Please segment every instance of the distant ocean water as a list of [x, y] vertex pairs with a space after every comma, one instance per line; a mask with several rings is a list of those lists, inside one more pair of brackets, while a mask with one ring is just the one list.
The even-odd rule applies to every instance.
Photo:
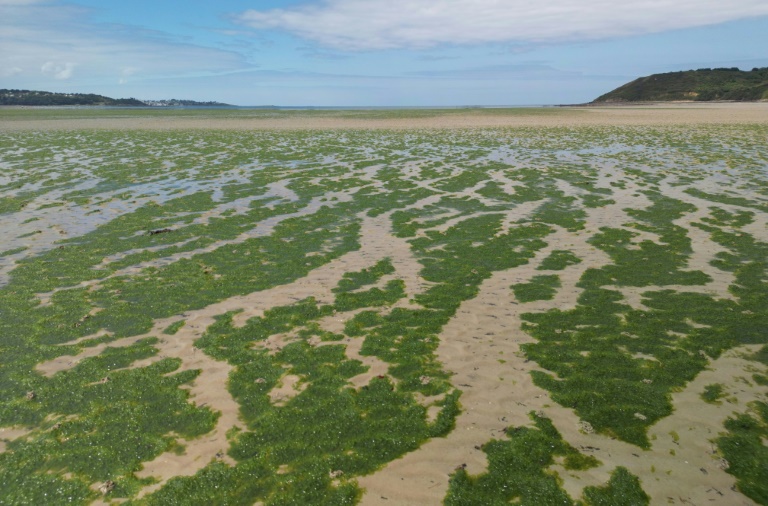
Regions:
[[133, 109], [166, 110], [172, 109], [179, 110], [210, 110], [215, 109], [248, 110], [430, 110], [439, 109], [444, 110], [457, 109], [492, 109], [525, 108], [559, 107], [555, 104], [527, 104], [525, 105], [472, 105], [450, 106], [435, 105], [427, 106], [313, 106], [309, 105], [287, 106], [258, 105], [250, 106], [223, 105], [209, 106], [41, 106], [46, 108], [67, 109], [81, 109], [85, 108], [92, 109]]
[[449, 106], [438, 105], [422, 106], [232, 106], [228, 108], [247, 109], [266, 109], [289, 110], [420, 110], [443, 109], [493, 109], [516, 108], [529, 108], [556, 107], [552, 104], [529, 104], [527, 105], [471, 105]]

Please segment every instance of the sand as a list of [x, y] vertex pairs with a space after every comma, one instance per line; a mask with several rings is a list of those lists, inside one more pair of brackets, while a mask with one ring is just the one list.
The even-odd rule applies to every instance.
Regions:
[[[631, 185], [614, 193], [616, 204], [589, 210], [586, 229], [574, 233], [558, 227], [547, 239], [548, 244], [527, 265], [495, 273], [480, 286], [479, 296], [464, 302], [440, 335], [438, 358], [452, 375], [453, 384], [462, 390], [462, 409], [454, 431], [444, 438], [436, 438], [371, 475], [357, 479], [365, 490], [362, 505], [439, 505], [447, 492], [449, 474], [462, 465], [471, 474], [482, 473], [488, 464], [480, 446], [493, 438], [504, 438], [504, 427], [531, 424], [527, 413], [537, 410], [550, 417], [567, 442], [599, 458], [602, 466], [582, 473], [557, 469], [569, 494], [578, 498], [584, 486], [604, 484], [618, 465], [639, 476], [653, 504], [753, 504], [734, 489], [734, 478], [726, 473], [710, 442], [733, 411], [744, 412], [749, 401], [766, 396], [766, 388], [740, 381], [747, 367], [759, 367], [739, 357], [748, 347], [727, 352], [681, 392], [673, 394], [674, 413], [651, 428], [652, 447], [648, 451], [598, 434], [585, 433], [575, 412], [557, 405], [546, 391], [532, 384], [530, 373], [538, 365], [524, 358], [519, 347], [532, 339], [520, 330], [522, 313], [574, 307], [581, 290], [575, 284], [586, 269], [607, 264], [608, 256], [586, 242], [600, 227], [627, 216], [623, 209], [647, 207], [648, 200]], [[420, 267], [405, 241], [392, 237], [389, 213], [373, 218], [362, 215], [361, 248], [311, 272], [306, 278], [268, 290], [231, 298], [205, 308], [157, 322], [150, 333], [113, 342], [108, 346], [124, 346], [150, 335], [161, 339], [159, 357], [179, 357], [185, 369], [203, 370], [190, 389], [193, 402], [222, 412], [214, 432], [187, 443], [184, 455], [165, 454], [144, 465], [139, 475], [156, 477], [161, 481], [141, 493], [154, 491], [172, 476], [191, 475], [215, 458], [233, 464], [226, 455], [226, 432], [239, 425], [238, 406], [226, 388], [230, 365], [216, 361], [196, 349], [193, 344], [220, 313], [240, 310], [234, 321], [237, 326], [271, 308], [312, 296], [325, 304], [333, 301], [331, 290], [346, 272], [362, 270], [389, 256], [396, 270], [394, 277], [405, 281], [407, 296], [400, 305], [429, 286], [419, 275]], [[18, 120], [0, 122], [0, 130], [97, 129], [393, 129], [616, 125], [686, 125], [768, 123], [768, 103], [751, 104], [672, 104], [642, 107], [559, 108], [548, 114], [493, 115], [474, 113], [411, 119], [362, 119], [311, 117], [264, 119], [218, 119], [162, 118]], [[719, 249], [703, 231], [690, 227], [713, 204], [681, 192], [683, 187], [660, 186], [663, 193], [691, 203], [700, 209], [677, 223], [688, 230], [695, 249], [688, 268], [705, 270], [714, 280], [702, 287], [684, 287], [728, 298], [732, 276], [708, 264]], [[520, 303], [509, 287], [542, 273], [535, 268], [554, 249], [570, 249], [584, 261], [558, 272], [562, 286], [553, 300]], [[363, 361], [370, 370], [350, 381], [358, 389], [376, 376], [387, 372], [388, 364], [359, 353], [362, 339], [346, 339], [348, 357]], [[75, 357], [60, 357], [36, 368], [46, 376], [71, 367], [80, 359], [100, 353], [105, 346], [96, 346]], [[301, 391], [301, 377], [286, 375], [270, 396], [274, 403], [283, 403]], [[735, 403], [707, 404], [698, 397], [706, 384], [722, 383]], [[346, 320], [355, 313], [338, 313], [320, 320], [321, 328], [340, 333]], [[629, 304], [642, 308], [641, 292], [655, 287], [622, 290]], [[273, 336], [262, 345], [274, 351], [293, 339], [291, 335]], [[173, 336], [162, 334], [163, 329], [182, 318], [188, 322]], [[0, 440], [24, 436], [24, 430], [0, 429]], [[765, 238], [765, 216], [758, 218], [755, 232]], [[526, 208], [522, 206], [509, 215], [509, 222], [520, 219]], [[417, 209], [431, 203], [432, 197], [410, 206]], [[605, 181], [616, 176], [605, 168]], [[436, 399], [421, 399], [429, 407]]]
[[463, 113], [452, 110], [429, 117], [402, 118], [390, 117], [336, 117], [331, 113], [292, 114], [274, 117], [251, 117], [247, 115], [235, 117], [191, 117], [175, 114], [169, 110], [167, 114], [113, 118], [97, 116], [73, 119], [4, 119], [0, 107], [0, 131], [27, 130], [61, 130], [84, 129], [115, 130], [137, 129], [148, 130], [200, 129], [277, 130], [373, 129], [476, 128], [527, 126], [541, 127], [558, 126], [620, 125], [673, 125], [763, 123], [768, 122], [768, 102], [752, 103], [679, 103], [618, 106], [563, 107], [543, 109], [518, 109], [512, 115], [495, 110], [469, 110]]

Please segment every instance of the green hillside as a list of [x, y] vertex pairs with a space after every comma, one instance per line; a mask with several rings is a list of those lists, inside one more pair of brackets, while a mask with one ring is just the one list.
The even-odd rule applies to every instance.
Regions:
[[134, 98], [122, 99], [117, 99], [95, 94], [70, 93], [9, 89], [0, 89], [0, 106], [141, 106], [164, 107], [199, 106], [227, 106], [228, 104], [217, 102], [201, 102], [190, 100], [169, 99], [163, 100], [152, 100], [142, 101]]
[[656, 74], [639, 78], [597, 98], [592, 103], [629, 102], [690, 101], [712, 101], [716, 100], [737, 101], [747, 101], [768, 100], [768, 67], [764, 68], [754, 68], [750, 71], [742, 71], [737, 68], [722, 68], [693, 70]]
[[67, 93], [56, 93], [44, 91], [18, 90], [10, 89], [0, 89], [0, 105], [39, 106], [73, 106], [78, 105], [101, 106], [144, 106], [144, 103], [134, 98], [124, 99], [115, 99], [95, 94]]

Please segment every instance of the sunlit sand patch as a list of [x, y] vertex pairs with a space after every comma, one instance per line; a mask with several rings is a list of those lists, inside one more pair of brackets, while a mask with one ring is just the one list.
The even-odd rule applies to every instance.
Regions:
[[0, 427], [0, 453], [6, 452], [7, 446], [7, 442], [9, 442], [26, 436], [35, 429], [27, 428]]
[[268, 337], [267, 339], [259, 341], [254, 341], [252, 347], [255, 349], [265, 349], [270, 355], [274, 355], [282, 350], [287, 345], [298, 340], [297, 331], [287, 333], [275, 334]]
[[302, 381], [302, 378], [296, 375], [289, 374], [283, 376], [275, 387], [268, 392], [268, 395], [272, 403], [277, 406], [283, 406], [294, 397], [300, 394], [308, 385], [306, 381]]
[[379, 377], [389, 377], [390, 381], [397, 383], [396, 379], [388, 376], [390, 364], [374, 356], [360, 354], [364, 342], [363, 338], [346, 340], [345, 355], [351, 359], [358, 360], [368, 367], [367, 371], [351, 378], [347, 381], [355, 388], [360, 388], [369, 384], [372, 379]]
[[365, 309], [356, 309], [356, 310], [341, 312], [334, 312], [334, 314], [320, 318], [317, 322], [320, 328], [329, 332], [336, 334], [343, 334], [344, 332], [346, 323], [356, 315]]
[[[428, 397], [418, 393], [417, 392], [416, 399], [419, 403], [427, 408], [427, 421], [433, 422], [436, 420], [441, 408], [438, 404], [440, 402], [445, 398], [444, 394]], [[429, 381], [429, 377], [422, 378], [422, 382], [426, 382]]]
[[650, 200], [643, 194], [638, 192], [638, 188], [629, 183], [625, 189], [614, 189], [610, 198], [614, 200], [615, 204], [609, 204], [595, 208], [588, 208], [584, 209], [588, 216], [585, 225], [587, 232], [596, 233], [601, 227], [618, 227], [630, 222], [634, 221], [627, 213], [625, 209], [629, 208], [634, 209], [644, 209], [651, 205]]
[[463, 411], [457, 419], [456, 427], [448, 436], [427, 442], [419, 450], [391, 463], [375, 474], [359, 479], [360, 483], [367, 491], [361, 504], [439, 504], [447, 491], [449, 474], [458, 466], [464, 466], [470, 474], [482, 472], [486, 465], [486, 455], [478, 448], [490, 439], [503, 437], [503, 428], [512, 425], [527, 425], [526, 413], [535, 408], [533, 400], [537, 395], [548, 400], [548, 394], [532, 384], [527, 373], [533, 362], [518, 367], [514, 355], [519, 349], [517, 342], [525, 340], [512, 316], [515, 310], [510, 300], [509, 287], [512, 281], [512, 270], [496, 274], [482, 284], [478, 296], [462, 304], [454, 317], [442, 331], [438, 355], [448, 370], [453, 373], [452, 382], [463, 391], [461, 399]]
[[[96, 345], [91, 347], [87, 347], [75, 356], [69, 355], [63, 355], [50, 360], [36, 364], [35, 370], [47, 377], [51, 377], [56, 373], [74, 368], [79, 363], [85, 359], [98, 356], [102, 354], [107, 347], [120, 347], [129, 346], [139, 340], [148, 336], [143, 336], [134, 336]], [[82, 340], [109, 335], [102, 332], [100, 332], [93, 335], [82, 338], [67, 344], [76, 344]]]

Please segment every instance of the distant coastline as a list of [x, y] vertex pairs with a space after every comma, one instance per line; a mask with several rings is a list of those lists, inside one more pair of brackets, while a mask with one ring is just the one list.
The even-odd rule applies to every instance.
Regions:
[[142, 100], [134, 98], [121, 98], [117, 99], [97, 94], [63, 93], [31, 90], [9, 89], [0, 89], [0, 106], [45, 107], [154, 107], [235, 107], [229, 104], [213, 101], [198, 101], [182, 99]]

